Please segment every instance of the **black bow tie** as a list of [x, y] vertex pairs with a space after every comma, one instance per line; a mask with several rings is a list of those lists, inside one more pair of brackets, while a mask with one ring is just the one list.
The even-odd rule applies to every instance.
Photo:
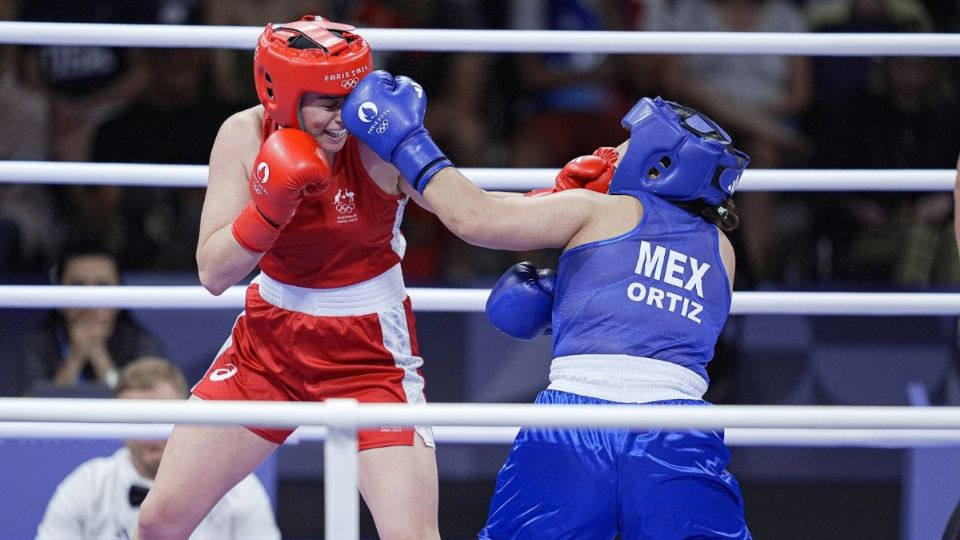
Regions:
[[131, 485], [128, 496], [130, 505], [138, 508], [142, 503], [148, 494], [149, 488], [144, 487], [136, 485]]

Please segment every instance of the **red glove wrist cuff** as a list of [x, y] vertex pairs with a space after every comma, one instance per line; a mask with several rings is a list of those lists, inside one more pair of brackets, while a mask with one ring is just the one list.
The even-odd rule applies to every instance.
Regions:
[[232, 228], [232, 234], [239, 244], [247, 250], [259, 253], [266, 252], [280, 234], [281, 230], [273, 225], [260, 213], [252, 200], [241, 212], [234, 221]]

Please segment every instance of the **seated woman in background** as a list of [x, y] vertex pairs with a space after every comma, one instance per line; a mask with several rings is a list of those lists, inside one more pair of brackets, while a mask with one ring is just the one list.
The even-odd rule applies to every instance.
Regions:
[[[118, 369], [137, 357], [162, 355], [160, 341], [137, 323], [127, 311], [114, 308], [66, 308], [51, 311], [34, 330], [25, 336], [21, 356], [21, 394], [26, 395], [34, 393], [39, 385], [47, 382], [59, 387], [70, 387], [91, 383], [112, 388], [116, 383]], [[102, 246], [86, 243], [66, 247], [51, 273], [52, 280], [59, 285], [120, 285], [120, 273], [115, 256]]]

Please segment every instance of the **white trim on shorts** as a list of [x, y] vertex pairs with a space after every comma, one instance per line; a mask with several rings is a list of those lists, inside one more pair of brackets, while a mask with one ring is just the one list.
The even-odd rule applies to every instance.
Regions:
[[[404, 306], [400, 305], [377, 313], [384, 341], [383, 346], [392, 354], [395, 366], [403, 371], [404, 375], [401, 384], [408, 404], [413, 405], [425, 404], [426, 400], [423, 393], [425, 382], [418, 370], [423, 365], [423, 358], [412, 354], [411, 332], [407, 324], [406, 311]], [[415, 430], [421, 437], [428, 447], [435, 448], [435, 443], [432, 426], [416, 425]]]
[[299, 287], [282, 283], [261, 272], [252, 282], [259, 284], [259, 296], [267, 302], [279, 308], [315, 316], [331, 316], [336, 317], [365, 315], [379, 312], [394, 307], [403, 302], [407, 295], [400, 265], [398, 264], [383, 273], [371, 279], [352, 285], [336, 288], [319, 289]]
[[561, 391], [621, 403], [646, 403], [656, 401], [680, 399], [693, 400], [702, 400], [707, 390], [707, 382], [693, 371], [673, 363], [649, 358], [626, 355], [597, 354], [593, 355], [573, 355], [554, 358], [551, 364], [548, 389]]

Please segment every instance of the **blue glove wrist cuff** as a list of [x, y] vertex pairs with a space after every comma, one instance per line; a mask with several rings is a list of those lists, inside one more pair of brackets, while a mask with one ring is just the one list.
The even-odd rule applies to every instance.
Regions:
[[426, 129], [420, 128], [411, 133], [403, 143], [398, 146], [391, 160], [394, 165], [404, 177], [420, 194], [435, 174], [444, 168], [453, 166], [453, 164], [434, 142]]
[[420, 173], [420, 177], [414, 185], [415, 189], [422, 194], [426, 186], [436, 173], [445, 168], [454, 166], [451, 161], [444, 155], [427, 165]]

